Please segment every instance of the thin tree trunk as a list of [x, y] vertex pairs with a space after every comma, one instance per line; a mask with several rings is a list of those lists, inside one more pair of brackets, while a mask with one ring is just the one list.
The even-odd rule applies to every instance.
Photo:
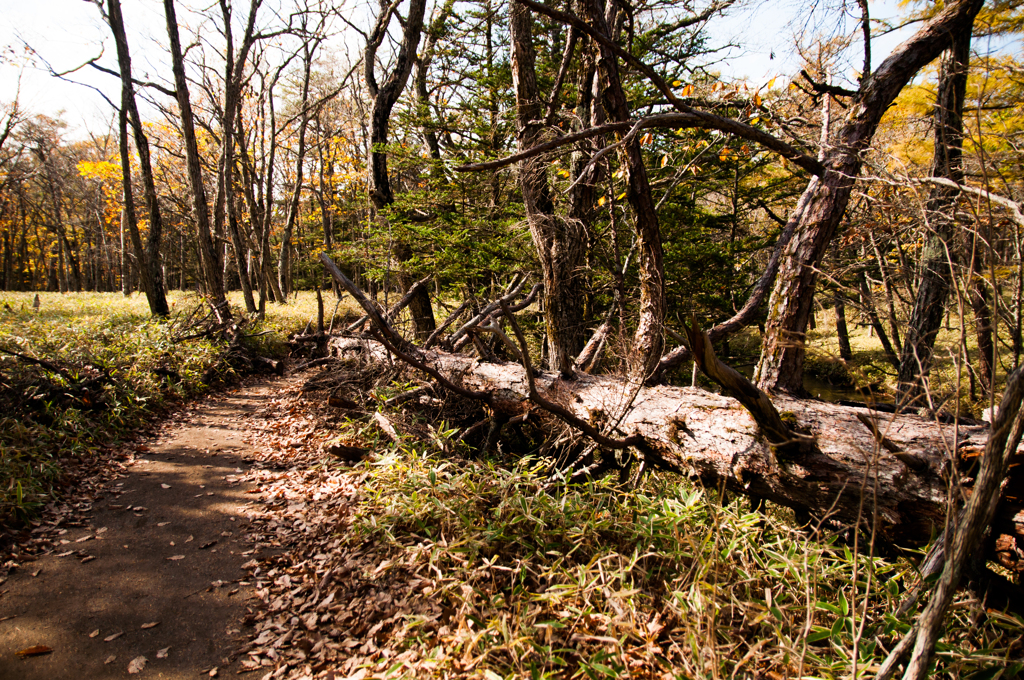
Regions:
[[845, 308], [845, 302], [842, 294], [837, 292], [834, 297], [834, 308], [836, 320], [836, 329], [838, 340], [840, 357], [845, 361], [851, 361], [853, 358], [849, 337]]
[[968, 293], [974, 317], [979, 359], [979, 376], [985, 395], [991, 394], [993, 382], [995, 344], [993, 339], [992, 318], [988, 300], [988, 292], [982, 258], [977, 248], [978, 238], [975, 234], [973, 252], [971, 258], [972, 268]]
[[[934, 345], [942, 320], [951, 287], [956, 254], [952, 239], [957, 226], [953, 215], [959, 191], [940, 185], [933, 185], [926, 205], [927, 219], [930, 229], [921, 257], [921, 271], [914, 307], [901, 354], [897, 389], [902, 400], [913, 400], [926, 389]], [[934, 160], [931, 175], [948, 179], [958, 184], [962, 183], [963, 108], [966, 92], [973, 21], [972, 14], [970, 21], [958, 26], [952, 38], [952, 44], [941, 69], [934, 115], [935, 123]]]
[[307, 111], [313, 55], [320, 41], [316, 41], [312, 46], [308, 40], [303, 46], [303, 74], [300, 117], [296, 155], [295, 185], [290, 199], [286, 222], [280, 245], [278, 264], [278, 284], [283, 297], [277, 301], [283, 305], [292, 291], [292, 235], [300, 212], [301, 196], [304, 174], [304, 164], [306, 148], [306, 135], [308, 127], [309, 116]]
[[[663, 328], [666, 309], [663, 253], [658, 219], [638, 139], [634, 136], [623, 148], [621, 156], [627, 175], [627, 199], [634, 213], [640, 293], [637, 328], [634, 334], [632, 349], [627, 361], [629, 379], [635, 383], [643, 383], [653, 376], [657, 370], [663, 346]], [[606, 44], [600, 44], [596, 66], [602, 78], [604, 106], [609, 118], [618, 121], [630, 120], [631, 113], [622, 85], [616, 56]], [[609, 39], [613, 37], [604, 12], [593, 0], [583, 0], [589, 22]], [[621, 10], [614, 0], [609, 0], [610, 15], [614, 16]]]
[[[565, 376], [573, 375], [573, 359], [583, 347], [580, 271], [583, 260], [584, 240], [574, 227], [576, 221], [559, 219], [555, 214], [545, 161], [530, 159], [520, 165], [519, 180], [532, 239], [540, 260], [544, 286], [543, 305], [546, 332], [547, 366]], [[543, 142], [542, 109], [536, 77], [532, 13], [518, 2], [510, 5], [510, 23], [512, 78], [516, 97], [517, 143], [522, 150]]]
[[[170, 312], [166, 297], [164, 278], [160, 261], [163, 232], [163, 225], [151, 162], [149, 146], [137, 107], [132, 79], [131, 59], [119, 0], [108, 0], [108, 21], [115, 39], [122, 86], [122, 108], [126, 109], [127, 121], [132, 125], [132, 132], [139, 158], [139, 167], [142, 178], [149, 219], [149, 230], [145, 250], [141, 250], [141, 244], [136, 244], [136, 234], [132, 232], [132, 241], [135, 248], [141, 280], [149, 302], [151, 313], [157, 316], [167, 316]], [[133, 205], [128, 217], [128, 226], [136, 231]], [[124, 172], [129, 183], [125, 186], [125, 193], [131, 193], [130, 172], [126, 167]], [[127, 161], [125, 151], [128, 145], [125, 140], [122, 152], [122, 163]], [[121, 130], [122, 137], [127, 134], [127, 126], [122, 123]]]
[[185, 71], [173, 0], [163, 0], [178, 104], [184, 141], [191, 197], [198, 231], [198, 244], [204, 273], [206, 292], [217, 317], [222, 321], [229, 321], [231, 317], [230, 307], [225, 295], [219, 250], [214, 243], [211, 231], [211, 221], [200, 161], [193, 114]]
[[[379, 15], [373, 31], [369, 37], [364, 55], [364, 74], [368, 90], [373, 100], [370, 122], [370, 160], [371, 200], [376, 210], [381, 211], [395, 202], [388, 172], [386, 146], [388, 142], [391, 111], [408, 82], [414, 63], [423, 25], [426, 0], [410, 0], [407, 16], [404, 21], [402, 38], [398, 52], [394, 59], [394, 67], [383, 83], [378, 84], [375, 73], [377, 51], [386, 36], [392, 16], [392, 8], [381, 2]], [[436, 327], [427, 287], [418, 290], [409, 307], [416, 336], [421, 339], [427, 339]], [[399, 261], [406, 262], [414, 255], [410, 244], [400, 241], [395, 244], [394, 255]], [[404, 273], [400, 281], [404, 290], [410, 287], [414, 280]]]
[[861, 271], [860, 276], [861, 306], [863, 312], [867, 314], [869, 321], [871, 327], [878, 336], [879, 340], [883, 347], [886, 358], [893, 367], [898, 369], [899, 365], [898, 357], [892, 344], [879, 318], [876, 310], [868, 281], [865, 273]]

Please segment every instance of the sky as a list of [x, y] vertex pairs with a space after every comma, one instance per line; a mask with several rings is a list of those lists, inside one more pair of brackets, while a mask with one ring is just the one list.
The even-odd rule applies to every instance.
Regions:
[[[67, 76], [84, 84], [66, 83], [49, 75], [41, 63], [44, 59], [57, 72], [72, 70], [103, 52], [105, 65], [117, 68], [113, 42], [96, 6], [89, 0], [0, 0], [0, 104], [8, 104], [19, 92], [22, 111], [56, 116], [61, 110], [73, 137], [84, 137], [86, 129], [102, 133], [113, 118], [112, 109], [92, 87], [100, 89], [116, 102], [120, 86], [116, 78], [87, 67]], [[792, 48], [794, 31], [807, 20], [807, 0], [760, 0], [750, 8], [732, 12], [730, 18], [716, 23], [712, 33], [714, 40], [740, 42], [744, 48], [729, 51], [715, 67], [728, 77], [748, 79], [758, 86], [779, 75], [793, 74], [799, 61]], [[134, 74], [138, 78], [169, 81], [170, 71], [162, 45], [167, 41], [161, 0], [124, 0], [122, 4], [132, 49]], [[874, 62], [876, 66], [910, 31], [873, 40]], [[898, 14], [895, 0], [871, 1], [872, 16], [890, 19]], [[186, 24], [194, 20], [178, 1], [180, 21]], [[24, 45], [28, 43], [37, 54], [34, 67]]]

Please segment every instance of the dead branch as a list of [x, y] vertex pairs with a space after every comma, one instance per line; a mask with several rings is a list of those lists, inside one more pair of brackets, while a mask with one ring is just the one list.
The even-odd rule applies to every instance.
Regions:
[[379, 331], [393, 345], [403, 347], [410, 344], [395, 331], [381, 315], [377, 309], [361, 290], [358, 286], [345, 276], [326, 253], [320, 253], [320, 259], [334, 279], [349, 292], [365, 311]]
[[790, 454], [800, 454], [804, 448], [813, 447], [813, 439], [792, 430], [782, 419], [768, 395], [754, 385], [737, 371], [717, 358], [707, 335], [697, 327], [696, 317], [691, 317], [690, 325], [683, 324], [695, 362], [703, 373], [744, 406], [761, 428], [769, 442]]
[[[456, 352], [470, 342], [469, 331], [479, 325], [487, 322], [490, 317], [496, 318], [501, 316], [501, 302], [509, 303], [514, 298], [518, 291], [513, 291], [496, 301], [489, 304], [478, 314], [452, 335], [444, 344]], [[539, 283], [534, 285], [529, 294], [520, 303], [510, 306], [510, 310], [519, 311], [531, 305], [542, 287]]]
[[429, 349], [435, 344], [442, 334], [465, 310], [470, 304], [470, 300], [464, 300], [432, 334], [427, 339], [423, 344], [422, 348], [425, 350]]
[[[429, 276], [414, 283], [406, 292], [401, 299], [397, 302], [386, 312], [385, 317], [389, 322], [394, 322], [401, 310], [408, 306], [418, 292], [424, 287], [431, 277]], [[358, 320], [346, 328], [344, 332], [346, 334], [354, 333], [368, 321], [370, 317], [366, 314]]]

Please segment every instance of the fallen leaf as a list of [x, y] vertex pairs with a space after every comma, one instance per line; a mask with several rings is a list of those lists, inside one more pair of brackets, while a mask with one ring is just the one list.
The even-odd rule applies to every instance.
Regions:
[[201, 545], [199, 549], [202, 550], [209, 548], [217, 544], [218, 540], [213, 540], [208, 542]]
[[167, 560], [174, 561], [181, 560], [185, 558], [185, 555], [175, 555], [170, 557], [166, 558]]
[[159, 622], [151, 622], [149, 623], [145, 623], [141, 625], [141, 629], [150, 629], [159, 625]]
[[108, 636], [104, 638], [104, 642], [108, 642], [108, 643], [114, 640], [123, 635], [123, 631], [121, 631]]
[[128, 670], [129, 674], [137, 674], [141, 672], [144, 668], [148, 659], [144, 656], [139, 656], [134, 659], [130, 662], [128, 666]]
[[171, 647], [167, 647], [162, 649], [161, 649], [156, 652], [156, 658], [161, 659], [166, 658]]
[[163, 527], [170, 524], [170, 522], [160, 522], [156, 524], [159, 527]]
[[105, 660], [103, 664], [108, 665], [112, 663], [116, 660], [116, 655], [109, 655]]
[[97, 558], [93, 555], [89, 555], [84, 558], [81, 561], [83, 564], [94, 560]]
[[161, 488], [166, 489], [170, 489], [171, 487], [172, 486], [162, 483], [161, 486]]
[[64, 557], [74, 554], [75, 551], [71, 550], [70, 550], [68, 551], [67, 551], [55, 554], [55, 557], [61, 558]]
[[184, 542], [186, 543], [191, 542], [194, 540], [194, 536], [192, 535], [190, 535]]
[[42, 645], [34, 645], [36, 646], [29, 647], [16, 652], [16, 655], [22, 657], [28, 657], [44, 655], [53, 652], [52, 648]]
[[97, 629], [92, 632], [89, 635], [90, 638], [94, 638], [98, 636], [100, 632], [100, 629]]

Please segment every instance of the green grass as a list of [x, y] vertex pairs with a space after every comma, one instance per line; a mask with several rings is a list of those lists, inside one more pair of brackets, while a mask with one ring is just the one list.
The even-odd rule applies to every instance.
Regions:
[[[201, 302], [194, 295], [173, 291], [168, 296], [173, 316], [168, 322], [151, 319], [145, 298], [137, 294], [127, 297], [112, 293], [41, 293], [39, 310], [33, 308], [34, 293], [0, 293], [0, 348], [54, 364], [64, 372], [51, 370], [0, 352], [0, 398], [7, 406], [0, 415], [0, 523], [28, 519], [50, 500], [59, 489], [61, 476], [70, 460], [90, 456], [176, 403], [206, 391], [213, 382], [232, 378], [233, 368], [223, 360], [227, 344], [203, 338], [180, 339], [191, 334], [182, 326]], [[285, 334], [301, 329], [316, 311], [315, 295], [307, 292], [290, 305], [268, 305], [268, 320], [244, 325], [261, 355], [281, 354]], [[234, 310], [240, 310], [241, 296], [231, 296]]]
[[[341, 534], [341, 552], [382, 545], [381, 564], [401, 565], [402, 579], [429, 584], [429, 600], [444, 612], [440, 617], [425, 616], [416, 606], [377, 635], [391, 641], [391, 651], [365, 663], [380, 678], [398, 654], [414, 671], [395, 670], [389, 677], [584, 678], [846, 678], [871, 677], [909, 623], [893, 618], [902, 591], [917, 579], [909, 562], [872, 557], [862, 544], [860, 554], [832, 539], [820, 543], [778, 518], [748, 511], [744, 499], [721, 508], [715, 495], [677, 477], [652, 476], [637, 490], [619, 488], [607, 479], [576, 486], [547, 486], [537, 460], [525, 460], [511, 468], [487, 462], [435, 457], [424, 445], [391, 446], [376, 461], [363, 464], [348, 474], [360, 477], [361, 493], [352, 531]], [[1001, 668], [1010, 678], [1023, 667], [1018, 641], [1024, 630], [1024, 617], [985, 611], [965, 594], [954, 603], [945, 639], [940, 643], [936, 674], [952, 677], [990, 677]]]
[[[976, 417], [990, 404], [979, 386], [972, 399], [968, 369], [963, 365], [962, 354], [958, 349], [963, 341], [976, 370], [978, 364], [977, 339], [972, 327], [968, 328], [962, 338], [957, 319], [953, 316], [950, 327], [942, 326], [936, 339], [933, 363], [930, 374], [930, 390], [933, 403], [952, 413], [956, 410], [958, 401], [961, 413]], [[857, 324], [852, 316], [849, 321], [849, 335], [853, 360], [846, 365], [846, 372], [854, 384], [890, 395], [896, 392], [896, 370], [887, 362], [880, 342], [867, 325]], [[804, 370], [809, 374], [827, 381], [840, 364], [838, 341], [832, 309], [817, 313], [818, 328], [808, 332], [808, 359]], [[998, 402], [1006, 375], [1015, 368], [1011, 349], [1003, 345], [996, 368], [996, 402]]]

